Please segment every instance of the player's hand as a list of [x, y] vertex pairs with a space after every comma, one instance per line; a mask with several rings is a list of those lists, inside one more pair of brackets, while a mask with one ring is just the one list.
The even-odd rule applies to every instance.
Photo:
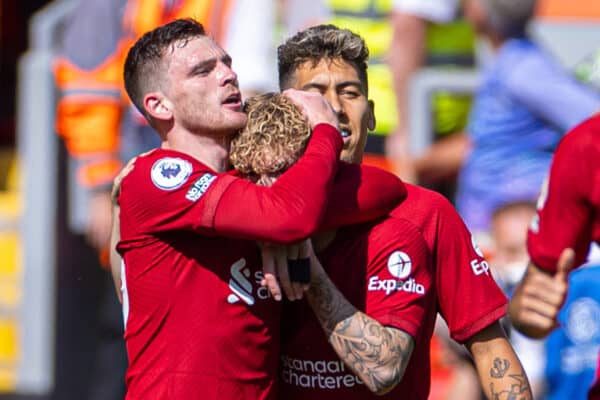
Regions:
[[574, 264], [575, 254], [572, 249], [568, 248], [561, 253], [558, 263], [556, 275], [551, 275], [530, 263], [523, 279], [517, 288], [509, 304], [508, 312], [511, 320], [516, 329], [527, 336], [534, 338], [543, 338], [559, 325], [557, 319], [558, 314], [565, 300], [568, 290], [568, 275]]
[[339, 129], [339, 121], [337, 115], [332, 107], [320, 93], [303, 91], [294, 89], [287, 89], [282, 93], [299, 107], [303, 114], [307, 119], [312, 129], [319, 123], [327, 123]]
[[89, 208], [89, 220], [86, 229], [86, 238], [89, 244], [99, 251], [106, 249], [109, 245], [111, 229], [111, 221], [112, 205], [110, 193], [107, 191], [99, 191], [91, 194], [88, 206]]
[[261, 244], [261, 252], [264, 278], [262, 282], [263, 286], [267, 286], [275, 300], [279, 301], [282, 297], [282, 289], [288, 299], [292, 301], [301, 299], [309, 285], [310, 273], [307, 280], [298, 281], [292, 280], [290, 274], [290, 269], [296, 267], [289, 262], [302, 259], [307, 259], [312, 251], [310, 240], [308, 240], [292, 245], [285, 246], [272, 244]]
[[122, 303], [121, 282], [121, 257], [117, 251], [116, 246], [120, 240], [120, 221], [119, 216], [120, 212], [120, 208], [118, 204], [114, 204], [112, 208], [112, 226], [111, 230], [109, 254], [110, 258], [110, 266], [113, 279], [119, 302]]
[[128, 175], [133, 168], [135, 160], [136, 162], [137, 157], [133, 157], [135, 158], [130, 159], [126, 165], [113, 180], [113, 184], [111, 192], [111, 199], [113, 204], [118, 204], [118, 198], [120, 194], [121, 187], [121, 183], [124, 177]]

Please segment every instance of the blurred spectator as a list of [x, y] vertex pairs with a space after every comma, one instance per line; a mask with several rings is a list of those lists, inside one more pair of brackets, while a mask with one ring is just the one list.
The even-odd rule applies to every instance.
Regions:
[[[491, 228], [492, 254], [490, 261], [495, 278], [507, 296], [511, 297], [515, 287], [520, 281], [526, 269], [529, 258], [526, 244], [528, 227], [536, 211], [534, 203], [526, 202], [508, 203], [495, 210], [492, 217]], [[509, 326], [510, 322], [505, 321], [505, 325], [508, 329], [510, 340], [527, 374], [535, 399], [542, 399], [545, 388], [544, 371], [546, 358], [545, 341], [528, 338]]]
[[[461, 17], [457, 0], [394, 0], [391, 21], [393, 35], [388, 53], [389, 60], [397, 102], [396, 107], [398, 124], [391, 133], [386, 144], [386, 154], [392, 160], [400, 175], [409, 180], [427, 183], [451, 182], [460, 160], [454, 155], [462, 153], [465, 141], [462, 136], [454, 136], [449, 134], [461, 131], [466, 124], [470, 103], [470, 96], [440, 92], [434, 94], [432, 104], [436, 142], [423, 154], [414, 159], [409, 149], [410, 137], [408, 122], [408, 85], [413, 76], [422, 66], [432, 66], [448, 68], [465, 67], [474, 67], [474, 34], [469, 24]], [[451, 185], [446, 185], [445, 194], [451, 195]]]
[[546, 376], [548, 389], [546, 400], [560, 400], [564, 399], [579, 400], [587, 399], [587, 392], [593, 381], [597, 362], [598, 351], [600, 347], [600, 283], [600, 265], [596, 264], [587, 266], [571, 273], [569, 277], [569, 291], [565, 303], [558, 316], [560, 327], [551, 333], [547, 340], [546, 348], [547, 352]]
[[578, 63], [576, 65], [574, 69], [575, 74], [578, 79], [582, 82], [592, 87], [597, 91], [600, 92], [600, 49], [598, 49], [590, 54]]
[[459, 175], [457, 198], [457, 207], [471, 230], [478, 232], [489, 230], [491, 215], [494, 209], [506, 203], [518, 201], [534, 201], [548, 169], [552, 154], [559, 140], [565, 132], [600, 108], [600, 96], [576, 81], [547, 54], [527, 37], [526, 30], [534, 10], [536, 0], [466, 0], [464, 12], [480, 35], [489, 41], [495, 53], [495, 59], [485, 68], [481, 86], [476, 95], [467, 130], [471, 147]]
[[[56, 396], [61, 399], [114, 399], [123, 397], [125, 363], [121, 314], [108, 271], [99, 269], [97, 251], [101, 252], [103, 265], [108, 266], [108, 247], [111, 224], [110, 188], [114, 177], [126, 160], [159, 144], [158, 137], [129, 103], [123, 91], [122, 79], [124, 58], [129, 47], [143, 33], [176, 18], [196, 17], [231, 55], [243, 90], [250, 93], [276, 88], [275, 47], [280, 30], [275, 24], [281, 19], [293, 30], [325, 17], [326, 9], [319, 0], [282, 2], [277, 0], [82, 0], [66, 23], [55, 64], [55, 73], [60, 95], [57, 111], [57, 131], [64, 140], [70, 168], [75, 170], [75, 177], [68, 176], [69, 182], [63, 182], [62, 203], [69, 205], [60, 211], [68, 216], [69, 224], [61, 223], [59, 323], [59, 363]], [[91, 336], [100, 336], [100, 344], [96, 345]], [[72, 380], [78, 382], [73, 390]], [[65, 198], [73, 191], [76, 195]], [[87, 319], [78, 318], [83, 313]]]

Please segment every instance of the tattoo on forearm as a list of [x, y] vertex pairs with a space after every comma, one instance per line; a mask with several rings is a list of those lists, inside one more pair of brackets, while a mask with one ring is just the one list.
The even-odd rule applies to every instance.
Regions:
[[490, 370], [490, 376], [493, 378], [503, 378], [510, 367], [510, 362], [506, 359], [495, 358], [493, 362], [493, 366]]
[[490, 383], [491, 400], [528, 400], [532, 398], [527, 378], [524, 374], [511, 374], [507, 376], [512, 379], [508, 385], [502, 385], [505, 386], [510, 386], [506, 389], [502, 389], [497, 391], [495, 390], [494, 383]]
[[413, 339], [406, 333], [396, 329], [384, 327], [378, 322], [359, 311], [349, 303], [327, 277], [311, 282], [308, 299], [331, 344], [338, 355], [359, 377], [371, 390], [380, 393], [385, 393], [395, 386], [403, 375], [414, 346]]

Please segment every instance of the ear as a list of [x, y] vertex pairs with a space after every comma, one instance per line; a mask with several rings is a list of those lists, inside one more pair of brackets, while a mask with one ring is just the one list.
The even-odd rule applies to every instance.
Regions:
[[169, 120], [173, 117], [173, 104], [165, 97], [163, 93], [159, 92], [151, 92], [145, 95], [143, 102], [144, 107], [148, 113], [155, 119], [164, 121]]
[[368, 103], [369, 110], [368, 112], [367, 127], [369, 131], [374, 131], [376, 126], [376, 119], [374, 109], [375, 105], [373, 100], [369, 100]]

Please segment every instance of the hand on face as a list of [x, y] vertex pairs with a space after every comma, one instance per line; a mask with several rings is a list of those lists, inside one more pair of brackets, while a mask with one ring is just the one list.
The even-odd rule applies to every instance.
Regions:
[[339, 121], [339, 127], [344, 143], [341, 159], [348, 162], [361, 163], [368, 131], [375, 128], [374, 104], [368, 100], [366, 88], [360, 78], [357, 69], [346, 61], [324, 59], [315, 65], [311, 62], [306, 62], [296, 69], [291, 85], [295, 88], [313, 93], [320, 93], [332, 107]]
[[303, 114], [307, 119], [312, 129], [319, 123], [326, 123], [334, 126], [339, 129], [339, 123], [338, 118], [332, 107], [320, 93], [309, 92], [293, 89], [286, 89], [283, 93], [299, 107]]

